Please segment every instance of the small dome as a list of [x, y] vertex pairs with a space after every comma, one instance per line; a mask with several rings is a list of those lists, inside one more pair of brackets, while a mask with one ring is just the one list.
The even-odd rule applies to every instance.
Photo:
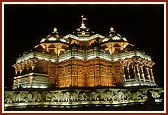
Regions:
[[117, 32], [115, 32], [113, 27], [110, 28], [109, 36], [105, 38], [101, 41], [102, 43], [109, 42], [127, 42], [127, 39], [125, 37], [121, 37], [121, 35], [116, 33]]
[[95, 33], [88, 28], [77, 28], [75, 32], [73, 32], [73, 34], [79, 37], [86, 37], [90, 36], [94, 34]]
[[52, 38], [50, 37], [58, 38], [59, 37], [58, 32], [56, 27], [54, 27], [53, 30], [53, 32], [46, 37], [48, 38]]
[[39, 42], [44, 43], [52, 43], [59, 42], [66, 43], [66, 40], [62, 38], [61, 39], [59, 35], [58, 34], [58, 33], [56, 26], [54, 29], [53, 27], [53, 32], [46, 37], [47, 38], [41, 38], [43, 39]]

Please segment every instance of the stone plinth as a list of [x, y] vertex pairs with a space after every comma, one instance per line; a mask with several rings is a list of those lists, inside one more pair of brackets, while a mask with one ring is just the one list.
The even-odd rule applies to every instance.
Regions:
[[99, 88], [95, 89], [89, 88], [87, 89], [63, 89], [48, 91], [5, 91], [4, 106], [5, 108], [27, 106], [38, 106], [36, 105], [43, 106], [51, 106], [58, 107], [62, 106], [67, 107], [71, 106], [92, 105], [109, 105], [111, 106], [116, 105], [120, 106], [123, 104], [127, 105], [131, 104], [138, 103], [144, 104], [148, 97], [147, 96], [147, 92], [151, 92], [152, 96], [155, 100], [156, 103], [161, 103], [163, 99], [162, 100], [161, 95], [163, 92], [163, 88], [138, 88], [140, 89], [132, 88]]

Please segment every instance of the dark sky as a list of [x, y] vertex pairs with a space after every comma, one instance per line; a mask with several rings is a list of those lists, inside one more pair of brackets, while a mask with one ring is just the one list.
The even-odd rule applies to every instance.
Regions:
[[164, 76], [164, 6], [157, 4], [150, 4], [146, 5], [142, 4], [135, 4], [131, 5], [127, 4], [123, 5], [114, 5], [110, 4], [102, 5], [104, 4], [96, 5], [97, 4], [91, 5], [86, 4], [80, 5], [65, 4], [63, 5], [56, 5], [52, 4], [48, 5], [22, 5], [24, 4], [16, 5], [11, 5], [9, 4], [4, 7], [4, 54], [5, 86], [9, 87], [12, 85], [13, 79], [15, 75], [14, 68], [11, 67], [15, 62], [18, 57], [24, 52], [29, 50], [35, 45], [39, 43], [41, 39], [50, 33], [54, 27], [57, 27], [59, 34], [63, 36], [67, 34], [72, 33], [76, 28], [80, 26], [81, 22], [81, 15], [85, 15], [88, 20], [84, 23], [94, 32], [105, 36], [108, 35], [109, 29], [112, 25], [116, 31], [118, 33], [127, 38], [130, 43], [134, 44], [141, 50], [143, 50], [152, 57], [152, 59], [156, 64], [154, 67], [155, 82], [160, 86], [163, 86]]

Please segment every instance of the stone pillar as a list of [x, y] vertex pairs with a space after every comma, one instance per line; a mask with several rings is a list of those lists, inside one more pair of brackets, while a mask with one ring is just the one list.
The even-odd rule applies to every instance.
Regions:
[[21, 74], [22, 70], [22, 65], [19, 63], [18, 67], [19, 65], [19, 71]]
[[26, 60], [25, 63], [25, 68], [28, 70], [29, 69], [28, 60]]
[[141, 80], [140, 74], [139, 70], [140, 72], [138, 64], [134, 67], [136, 67], [137, 73], [137, 75], [140, 82]]
[[13, 64], [15, 65], [11, 66], [15, 68], [15, 75], [17, 75], [18, 71], [18, 69], [17, 64]]
[[36, 65], [37, 61], [36, 59], [32, 59], [31, 62], [31, 67], [33, 71]]
[[122, 70], [121, 74], [123, 74], [121, 76], [123, 77], [123, 81], [126, 81], [126, 78], [125, 69], [127, 65], [127, 64], [126, 60], [124, 60], [120, 61], [120, 62], [122, 66]]
[[130, 80], [130, 76], [129, 67], [130, 64], [129, 61], [126, 67], [128, 73], [128, 77]]
[[126, 81], [126, 78], [125, 71], [124, 71], [126, 66], [122, 66], [122, 71], [123, 75], [122, 73], [124, 81]]
[[140, 66], [141, 75], [145, 83], [145, 77], [143, 69], [143, 66]]
[[133, 76], [135, 80], [136, 78], [136, 73], [135, 66], [133, 66]]
[[150, 73], [149, 72], [149, 67], [146, 67], [147, 75], [148, 78], [151, 83]]
[[149, 69], [152, 82], [155, 82], [153, 72], [152, 68]]

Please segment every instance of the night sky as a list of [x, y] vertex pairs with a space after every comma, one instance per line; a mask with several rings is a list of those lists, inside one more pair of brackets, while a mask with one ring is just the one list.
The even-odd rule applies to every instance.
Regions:
[[11, 88], [15, 74], [14, 68], [12, 66], [17, 61], [15, 60], [25, 52], [33, 48], [33, 46], [38, 44], [42, 38], [47, 36], [52, 31], [54, 27], [58, 28], [59, 35], [64, 36], [64, 35], [72, 33], [76, 28], [80, 27], [81, 21], [81, 15], [85, 15], [85, 17], [89, 20], [85, 21], [87, 27], [88, 27], [97, 34], [100, 34], [104, 36], [108, 35], [110, 26], [114, 27], [115, 31], [124, 37], [126, 37], [129, 43], [134, 44], [139, 50], [143, 50], [152, 57], [152, 60], [157, 64], [153, 66], [154, 70], [155, 80], [158, 85], [162, 87], [164, 82], [164, 6], [157, 4], [150, 4], [146, 5], [142, 4], [135, 4], [131, 5], [127, 4], [123, 5], [101, 4], [98, 5], [94, 4], [88, 4], [78, 5], [68, 4], [60, 5], [62, 4], [38, 5], [24, 5], [22, 4], [18, 5], [14, 5], [6, 4], [4, 8], [4, 77], [5, 81], [4, 83], [6, 87]]

